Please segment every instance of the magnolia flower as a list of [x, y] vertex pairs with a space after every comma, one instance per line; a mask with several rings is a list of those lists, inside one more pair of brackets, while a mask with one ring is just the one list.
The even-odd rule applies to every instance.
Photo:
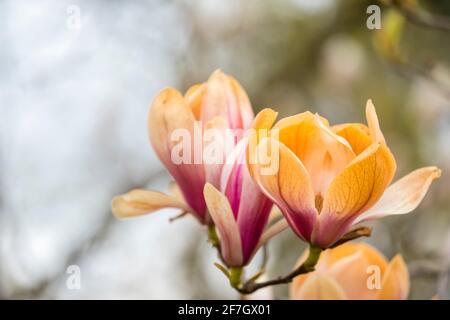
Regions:
[[[396, 171], [396, 162], [386, 143], [380, 128], [374, 106], [369, 99], [366, 108], [367, 125], [350, 123], [331, 127], [326, 120], [318, 115], [306, 112], [282, 119], [272, 127], [277, 115], [272, 109], [264, 109], [255, 119], [255, 129], [271, 129], [269, 134], [257, 136], [256, 147], [250, 149], [248, 160], [251, 173], [259, 187], [280, 208], [293, 231], [302, 239], [317, 247], [327, 248], [341, 238], [355, 224], [388, 215], [408, 213], [417, 207], [425, 195], [432, 181], [440, 176], [440, 170], [435, 167], [426, 167], [416, 170], [389, 186]], [[277, 165], [277, 170], [268, 173], [264, 171], [268, 164], [258, 161], [258, 155], [273, 149], [278, 151], [269, 154], [270, 166]]]
[[[409, 276], [407, 268], [401, 255], [396, 255], [389, 263], [383, 255], [373, 247], [365, 243], [352, 243], [348, 242], [333, 249], [322, 252], [314, 271], [294, 278], [290, 288], [290, 298], [295, 299], [307, 300], [348, 299], [368, 300], [379, 299], [402, 300], [407, 299], [409, 291]], [[309, 252], [305, 252], [298, 261], [299, 266], [306, 258]]]
[[[148, 115], [148, 126], [150, 141], [156, 153], [176, 182], [182, 195], [182, 199], [159, 192], [147, 190], [133, 190], [124, 195], [115, 197], [112, 202], [112, 209], [116, 217], [123, 218], [137, 216], [167, 207], [179, 208], [186, 212], [192, 212], [202, 224], [211, 224], [203, 195], [203, 189], [206, 182], [211, 182], [214, 186], [219, 187], [223, 161], [218, 160], [217, 164], [203, 161], [203, 149], [207, 144], [202, 133], [204, 129], [216, 129], [220, 131], [231, 130], [235, 134], [231, 137], [226, 135], [228, 142], [232, 138], [232, 146], [241, 139], [243, 130], [250, 128], [254, 115], [248, 98], [245, 92], [236, 80], [220, 71], [215, 71], [210, 77], [207, 82], [192, 86], [184, 95], [172, 88], [166, 88], [159, 93], [153, 102]], [[174, 133], [185, 133], [189, 139], [187, 148], [181, 151], [176, 149], [180, 146], [178, 134], [174, 138]], [[173, 159], [174, 155], [182, 157], [186, 161], [180, 162]]]
[[220, 240], [220, 252], [223, 260], [228, 267], [240, 267], [246, 265], [260, 246], [266, 241], [284, 228], [279, 228], [279, 224], [274, 225], [262, 234], [267, 223], [272, 206], [272, 202], [262, 193], [252, 179], [248, 171], [245, 159], [248, 142], [248, 138], [244, 138], [237, 145], [227, 160], [222, 172], [220, 191], [211, 184], [207, 183], [204, 189], [204, 195], [209, 212], [216, 227]]

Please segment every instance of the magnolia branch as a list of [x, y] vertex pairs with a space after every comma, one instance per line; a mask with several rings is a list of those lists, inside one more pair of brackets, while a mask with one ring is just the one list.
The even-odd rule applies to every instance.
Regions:
[[[242, 272], [242, 268], [238, 269], [231, 269], [229, 275], [231, 285], [241, 294], [250, 294], [262, 288], [274, 285], [285, 284], [290, 283], [293, 279], [299, 275], [308, 273], [314, 271], [321, 253], [324, 249], [310, 245], [309, 254], [305, 262], [288, 274], [287, 275], [278, 277], [274, 279], [259, 283], [255, 282], [255, 278], [253, 277], [244, 283], [240, 285], [240, 279]], [[371, 228], [365, 227], [359, 227], [346, 234], [332, 246], [329, 248], [334, 248], [349, 241], [362, 237], [369, 237], [371, 234]]]

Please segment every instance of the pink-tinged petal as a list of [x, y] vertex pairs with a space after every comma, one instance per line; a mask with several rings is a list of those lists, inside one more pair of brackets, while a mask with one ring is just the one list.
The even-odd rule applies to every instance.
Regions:
[[[187, 105], [182, 95], [177, 90], [170, 88], [162, 90], [155, 99], [149, 111], [148, 122], [149, 137], [155, 151], [162, 162], [176, 181], [180, 188], [186, 201], [193, 210], [193, 212], [203, 223], [207, 223], [206, 206], [203, 197], [203, 188], [205, 181], [205, 176], [203, 164], [196, 164], [195, 151], [199, 147], [194, 145], [194, 124], [195, 119], [190, 108]], [[188, 154], [188, 161], [176, 165], [172, 159], [172, 152], [174, 148], [179, 148], [183, 143], [188, 146], [182, 150]], [[175, 133], [183, 133], [183, 138], [180, 136], [171, 136]]]
[[241, 241], [239, 232], [239, 228], [232, 213], [230, 205], [226, 197], [211, 184], [207, 183], [204, 188], [204, 196], [212, 219], [217, 229], [220, 240], [220, 248], [222, 256], [228, 267], [239, 267], [243, 265], [243, 257]]
[[234, 137], [227, 131], [228, 127], [225, 119], [220, 117], [215, 117], [206, 123], [204, 127], [203, 154], [203, 159], [206, 181], [212, 184], [217, 188], [220, 188], [221, 175], [229, 150], [233, 150], [235, 143]]
[[251, 128], [253, 121], [255, 116], [248, 96], [245, 91], [236, 79], [230, 76], [229, 78], [233, 88], [236, 97], [239, 103], [239, 108], [242, 127], [243, 129], [247, 129]]
[[386, 146], [376, 143], [369, 147], [355, 158], [349, 166], [345, 169], [334, 179], [329, 188], [323, 202], [323, 207], [313, 234], [312, 243], [318, 246], [325, 248], [331, 245], [346, 233], [357, 216], [371, 207], [378, 201], [391, 181], [395, 171], [395, 161], [392, 155]]
[[376, 219], [389, 215], [405, 214], [414, 210], [421, 202], [428, 190], [431, 184], [435, 179], [439, 178], [441, 174], [441, 170], [436, 167], [432, 166], [418, 169], [397, 181], [387, 188], [380, 200], [370, 209], [362, 214], [355, 220], [354, 224], [369, 220]]
[[113, 213], [116, 218], [123, 219], [143, 215], [165, 208], [178, 208], [188, 212], [192, 210], [186, 206], [186, 204], [175, 198], [160, 192], [148, 190], [136, 189], [125, 194], [114, 197], [111, 204]]
[[249, 167], [253, 172], [253, 177], [265, 195], [271, 199], [278, 206], [285, 216], [291, 227], [300, 238], [307, 241], [309, 240], [318, 215], [315, 205], [315, 197], [311, 181], [307, 171], [296, 155], [283, 144], [276, 140], [271, 138], [263, 138], [258, 145], [256, 152], [263, 154], [269, 151], [270, 162], [269, 167], [262, 163], [258, 163]]
[[381, 288], [378, 294], [378, 299], [383, 300], [406, 300], [409, 294], [410, 283], [409, 282], [409, 273], [406, 265], [401, 255], [396, 255], [391, 261], [388, 266], [382, 280]]
[[236, 146], [231, 153], [227, 156], [226, 161], [224, 165], [222, 170], [220, 190], [226, 195], [229, 200], [233, 213], [236, 219], [238, 214], [240, 204], [243, 182], [243, 170], [246, 165], [245, 160], [246, 151], [248, 140], [247, 138], [243, 138]]
[[268, 220], [271, 209], [273, 204], [271, 200], [264, 195], [251, 177], [245, 164], [242, 164], [242, 184], [241, 199], [237, 218], [237, 222], [240, 230], [244, 259], [245, 263], [249, 262], [256, 250], [258, 244]]
[[248, 262], [255, 252], [255, 250], [268, 219], [272, 206], [272, 202], [261, 192], [259, 188], [253, 181], [248, 171], [245, 159], [248, 139], [244, 138], [239, 143], [227, 159], [227, 163], [224, 166], [222, 177], [222, 191], [227, 197], [229, 201], [234, 215], [237, 220], [240, 232], [242, 244], [244, 260], [244, 265]]
[[233, 77], [228, 76], [218, 69], [210, 77], [206, 83], [206, 88], [203, 99], [202, 111], [201, 116], [202, 120], [206, 122], [216, 116], [220, 116], [228, 120], [229, 127], [233, 129], [248, 129], [250, 126], [254, 115], [248, 98], [244, 91]]

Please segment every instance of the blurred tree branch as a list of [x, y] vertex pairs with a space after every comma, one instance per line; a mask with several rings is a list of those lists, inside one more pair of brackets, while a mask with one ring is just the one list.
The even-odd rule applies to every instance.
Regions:
[[401, 48], [400, 44], [403, 36], [406, 17], [394, 9], [390, 9], [383, 17], [383, 28], [376, 32], [373, 39], [376, 51], [380, 56], [393, 65], [396, 71], [409, 78], [416, 77], [421, 77], [433, 83], [438, 90], [447, 98], [450, 100], [450, 90], [447, 84], [436, 77], [433, 73], [434, 67], [440, 64], [435, 61], [429, 61], [426, 65], [413, 63], [406, 55]]
[[386, 2], [395, 8], [411, 22], [420, 26], [434, 29], [444, 31], [450, 31], [450, 18], [444, 15], [434, 14], [430, 13], [419, 7], [416, 1], [394, 0], [389, 1], [380, 1], [385, 4]]

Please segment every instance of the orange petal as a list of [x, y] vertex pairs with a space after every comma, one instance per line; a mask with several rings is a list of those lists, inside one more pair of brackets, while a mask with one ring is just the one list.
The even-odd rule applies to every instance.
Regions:
[[264, 193], [278, 206], [285, 216], [291, 226], [300, 238], [305, 239], [309, 239], [314, 224], [317, 218], [317, 211], [315, 207], [315, 198], [314, 193], [309, 175], [302, 163], [291, 150], [275, 139], [269, 138], [263, 138], [259, 144], [257, 150], [258, 154], [262, 154], [268, 150], [270, 162], [268, 165], [257, 163], [254, 167], [253, 174], [256, 181]]
[[313, 242], [318, 245], [323, 247], [327, 247], [336, 241], [347, 231], [351, 224], [358, 215], [371, 207], [379, 200], [386, 188], [390, 183], [395, 172], [395, 160], [387, 147], [381, 144], [373, 144], [354, 159], [350, 165], [346, 168], [334, 179], [329, 188], [324, 199], [323, 208], [319, 217], [319, 222], [314, 233]]
[[191, 109], [194, 116], [196, 120], [200, 120], [201, 118], [202, 103], [205, 90], [205, 84], [197, 84], [189, 88], [184, 97], [188, 105]]
[[297, 115], [280, 120], [273, 128], [279, 130], [279, 140], [291, 150], [302, 162], [309, 173], [311, 178], [315, 193], [325, 194], [326, 190], [333, 178], [349, 164], [355, 156], [354, 152], [348, 142], [343, 138], [332, 132], [322, 118], [309, 112], [305, 112]]
[[436, 167], [432, 166], [418, 169], [397, 181], [387, 188], [380, 200], [370, 209], [357, 218], [354, 223], [358, 223], [369, 220], [380, 218], [388, 215], [405, 214], [410, 212], [418, 206], [427, 192], [431, 184], [435, 179], [439, 178], [441, 174], [441, 170]]
[[[384, 256], [377, 250], [373, 247], [365, 243], [360, 243], [348, 242], [335, 248], [326, 250], [322, 252], [314, 272], [298, 276], [293, 281], [291, 288], [291, 295], [300, 288], [309, 277], [314, 274], [324, 274], [333, 278], [343, 290], [349, 299], [376, 299], [378, 291], [375, 288], [370, 290], [367, 284], [371, 272], [370, 266], [378, 266], [380, 278], [384, 273], [388, 264]], [[308, 254], [308, 250], [306, 250], [297, 262], [296, 267], [302, 264], [305, 260]]]
[[374, 142], [369, 133], [369, 129], [365, 125], [361, 124], [353, 123], [338, 125], [332, 127], [333, 132], [347, 140], [348, 142], [357, 156]]
[[135, 189], [123, 195], [114, 197], [111, 204], [113, 213], [115, 217], [120, 219], [134, 217], [153, 212], [160, 209], [170, 207], [175, 208], [179, 208], [186, 211], [190, 211], [190, 209], [182, 202], [175, 198], [159, 192], [139, 189]]
[[241, 267], [243, 262], [243, 257], [241, 241], [239, 229], [227, 198], [211, 184], [206, 183], [204, 189], [204, 195], [209, 212], [216, 227], [220, 238], [220, 242], [221, 254], [228, 267]]
[[302, 300], [347, 300], [345, 293], [336, 281], [330, 277], [325, 275], [313, 274], [294, 292], [292, 292], [291, 299]]
[[278, 115], [278, 112], [274, 111], [275, 110], [268, 108], [264, 108], [266, 109], [261, 110], [256, 116], [253, 122], [252, 127], [254, 129], [258, 132], [258, 130], [267, 130], [271, 129]]
[[396, 255], [391, 261], [388, 266], [386, 271], [383, 277], [381, 288], [378, 294], [378, 299], [387, 300], [403, 300], [407, 299], [409, 292], [410, 283], [409, 282], [409, 275], [407, 267], [401, 255]]
[[273, 110], [269, 108], [265, 108], [258, 113], [254, 119], [248, 140], [249, 141], [247, 155], [247, 163], [250, 174], [252, 176], [255, 169], [254, 165], [258, 162], [257, 147], [262, 138], [269, 136], [271, 127], [272, 128], [278, 114], [278, 113]]
[[344, 257], [354, 254], [356, 252], [361, 252], [363, 256], [367, 259], [368, 263], [372, 265], [376, 265], [380, 267], [382, 273], [383, 273], [388, 264], [386, 259], [380, 251], [368, 244], [363, 242], [356, 243], [352, 242], [348, 242], [334, 248], [328, 250], [324, 252], [329, 252], [328, 262], [328, 266], [330, 269], [333, 265]]
[[148, 127], [150, 140], [156, 152], [162, 159], [164, 163], [171, 162], [170, 157], [170, 147], [177, 142], [171, 141], [170, 136], [175, 129], [182, 129], [193, 130], [193, 126], [195, 119], [190, 108], [187, 105], [182, 95], [176, 90], [172, 88], [166, 88], [160, 92], [154, 100], [149, 111], [148, 120]]
[[[372, 300], [376, 298], [377, 294], [377, 289], [369, 286], [368, 283], [369, 277], [372, 276], [372, 272], [378, 272], [373, 276], [379, 276], [381, 282], [381, 277], [387, 265], [386, 259], [375, 248], [363, 243], [354, 244], [355, 252], [347, 254], [334, 261], [327, 273], [337, 281], [343, 289], [349, 299], [355, 299]], [[340, 247], [340, 246], [332, 250], [333, 252]], [[378, 269], [371, 269], [375, 267]]]

